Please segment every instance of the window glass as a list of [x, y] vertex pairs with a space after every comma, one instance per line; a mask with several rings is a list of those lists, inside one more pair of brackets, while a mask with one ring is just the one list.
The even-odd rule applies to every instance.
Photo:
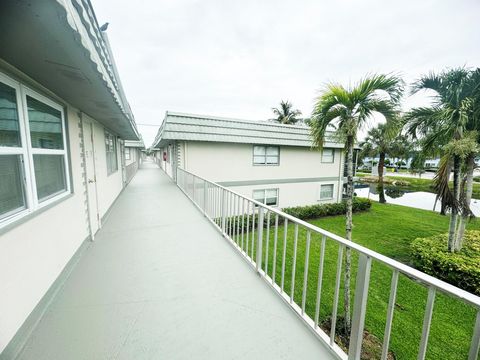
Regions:
[[254, 164], [259, 165], [279, 165], [279, 146], [254, 146], [254, 154], [253, 158]]
[[253, 192], [253, 196], [254, 200], [258, 201], [263, 203], [264, 199], [264, 190], [254, 190]]
[[125, 158], [126, 160], [130, 160], [130, 148], [125, 148]]
[[0, 146], [13, 147], [21, 147], [21, 142], [19, 126], [18, 112], [16, 98], [16, 91], [15, 89], [0, 82]]
[[333, 163], [334, 161], [334, 149], [324, 148], [322, 151], [322, 162], [327, 163]]
[[266, 154], [266, 147], [264, 146], [254, 146], [254, 155], [258, 155], [263, 156]]
[[266, 194], [265, 201], [266, 205], [272, 206], [277, 205], [278, 195], [278, 189], [268, 189], [266, 190]]
[[28, 114], [30, 129], [31, 143], [33, 148], [52, 149], [64, 149], [62, 130], [62, 123], [61, 112], [27, 95], [27, 100]]
[[270, 206], [274, 206], [278, 205], [278, 189], [262, 189], [260, 190], [254, 190], [253, 192], [253, 196], [254, 200]]
[[67, 188], [65, 173], [64, 155], [41, 155], [37, 154], [33, 155], [36, 183], [37, 195], [38, 201], [42, 201], [52, 197], [57, 194], [66, 190]]
[[333, 184], [323, 184], [325, 185], [321, 185], [320, 192], [320, 199], [331, 199], [333, 198], [333, 194], [334, 186]]
[[25, 198], [22, 165], [22, 155], [0, 155], [0, 219], [11, 215], [26, 208], [26, 202]]

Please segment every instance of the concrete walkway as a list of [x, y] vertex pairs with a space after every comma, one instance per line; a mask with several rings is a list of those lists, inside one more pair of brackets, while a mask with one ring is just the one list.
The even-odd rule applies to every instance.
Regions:
[[88, 249], [31, 337], [19, 358], [32, 360], [161, 359], [331, 359], [331, 355], [278, 296], [255, 273], [249, 266], [156, 165], [146, 162], [114, 205], [105, 225], [99, 232], [94, 243]]

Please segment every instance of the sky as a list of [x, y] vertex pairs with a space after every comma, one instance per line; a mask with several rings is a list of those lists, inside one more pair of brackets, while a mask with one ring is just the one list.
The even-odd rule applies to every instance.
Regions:
[[[480, 67], [480, 0], [298, 0], [294, 1], [276, 0], [91, 0], [99, 23], [109, 22], [108, 33], [115, 59], [126, 94], [147, 148], [151, 145], [167, 110], [172, 111], [255, 120], [265, 120], [273, 117], [271, 108], [277, 106], [281, 100], [288, 100], [307, 117], [311, 113], [315, 99], [326, 82], [336, 82], [347, 86], [372, 73], [398, 73], [408, 83], [431, 71], [461, 66]], [[428, 104], [429, 94], [419, 94], [404, 99], [403, 109]], [[370, 127], [382, 119], [378, 118], [370, 123]]]

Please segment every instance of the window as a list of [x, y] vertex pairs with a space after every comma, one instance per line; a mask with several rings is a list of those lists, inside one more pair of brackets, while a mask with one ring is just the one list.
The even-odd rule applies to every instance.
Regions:
[[324, 163], [333, 163], [334, 161], [334, 149], [330, 148], [325, 148], [323, 149], [322, 150], [322, 155], [321, 162]]
[[15, 81], [0, 73], [0, 226], [4, 225], [57, 199], [69, 193], [69, 180], [63, 108], [57, 104], [27, 88]]
[[279, 146], [259, 146], [255, 145], [253, 149], [253, 161], [254, 165], [279, 165]]
[[254, 200], [258, 201], [264, 204], [271, 206], [277, 206], [278, 204], [278, 189], [262, 189], [260, 190], [254, 190], [253, 192], [253, 196]]
[[126, 160], [130, 160], [131, 157], [130, 152], [130, 148], [127, 148], [126, 146], [125, 151], [125, 158]]
[[333, 199], [334, 189], [334, 185], [332, 184], [322, 184], [320, 187], [320, 200], [324, 200]]
[[116, 140], [115, 136], [110, 133], [106, 131], [105, 132], [105, 138], [106, 152], [107, 170], [107, 174], [109, 175], [118, 170], [117, 151]]

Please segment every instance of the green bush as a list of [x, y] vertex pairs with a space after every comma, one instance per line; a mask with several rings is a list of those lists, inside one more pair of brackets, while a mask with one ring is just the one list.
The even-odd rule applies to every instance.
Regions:
[[[314, 219], [327, 216], [341, 215], [346, 213], [346, 202], [339, 203], [321, 204], [316, 205], [285, 208], [281, 210], [288, 214], [303, 220]], [[359, 198], [354, 198], [353, 203], [353, 212], [365, 211], [371, 209], [371, 202], [369, 199]]]
[[[327, 216], [341, 215], [346, 213], [346, 205], [345, 201], [340, 203], [333, 203], [285, 208], [281, 210], [290, 215], [303, 220], [314, 219]], [[247, 223], [247, 216], [241, 216], [227, 217], [226, 222], [227, 232], [231, 231], [234, 229], [240, 231], [246, 231], [247, 229], [251, 230], [254, 223], [256, 228], [258, 225], [258, 215], [256, 212], [252, 217], [251, 213], [248, 217], [248, 226]], [[371, 202], [369, 199], [359, 198], [354, 198], [353, 204], [353, 212], [365, 211], [371, 209]], [[275, 225], [275, 214], [271, 214], [270, 219], [270, 226]], [[283, 224], [284, 220], [283, 216], [279, 216], [278, 225]], [[264, 226], [265, 228], [268, 222], [268, 217], [264, 216]]]
[[465, 232], [463, 248], [459, 253], [452, 253], [448, 251], [447, 246], [448, 234], [443, 234], [425, 238], [419, 238], [414, 240], [411, 245], [415, 267], [429, 274], [445, 281], [453, 285], [480, 296], [480, 231], [472, 231]]

